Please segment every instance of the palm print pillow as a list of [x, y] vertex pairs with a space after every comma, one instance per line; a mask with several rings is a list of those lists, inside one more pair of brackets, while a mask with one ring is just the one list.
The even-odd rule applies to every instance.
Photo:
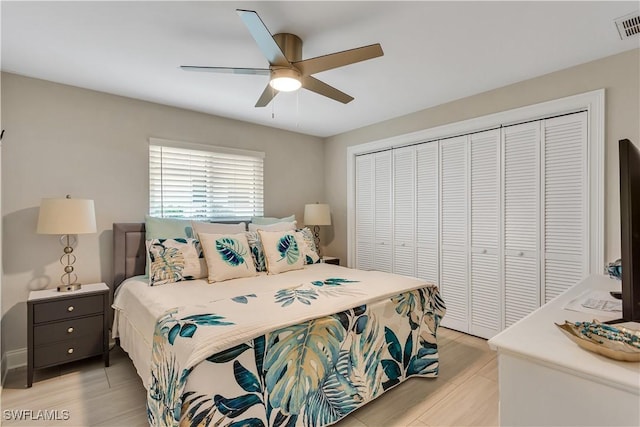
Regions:
[[266, 264], [268, 274], [277, 274], [286, 271], [300, 269], [304, 267], [305, 259], [303, 251], [303, 241], [298, 239], [297, 234], [294, 230], [288, 231], [275, 231], [271, 232], [267, 231], [259, 230], [265, 256]]
[[161, 239], [151, 239], [146, 241], [149, 264], [149, 285], [154, 286], [206, 277], [207, 273], [206, 265], [200, 245], [198, 240], [191, 238], [185, 238]]
[[252, 254], [245, 233], [229, 234], [215, 234], [199, 233], [199, 238], [203, 249], [208, 271], [208, 282], [212, 283], [237, 278], [254, 276], [257, 274]]
[[258, 231], [249, 231], [245, 233], [249, 245], [256, 269], [259, 272], [265, 272], [266, 270], [265, 258], [262, 243]]
[[305, 260], [305, 264], [312, 264], [320, 262], [320, 257], [318, 254], [312, 231], [308, 227], [304, 227], [304, 228], [296, 230], [297, 236], [302, 245], [302, 253]]

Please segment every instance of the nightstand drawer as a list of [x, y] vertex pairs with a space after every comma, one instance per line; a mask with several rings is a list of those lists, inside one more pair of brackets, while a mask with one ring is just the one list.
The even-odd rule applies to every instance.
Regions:
[[96, 335], [94, 336], [87, 336], [38, 347], [34, 355], [34, 367], [36, 368], [49, 366], [72, 361], [95, 355], [102, 354], [103, 350], [103, 339], [102, 335]]
[[93, 296], [81, 297], [63, 300], [38, 303], [34, 303], [34, 323], [39, 323], [57, 320], [61, 320], [86, 315], [102, 313], [104, 305], [104, 300], [102, 295], [95, 295]]
[[90, 335], [102, 337], [104, 320], [102, 315], [98, 315], [80, 319], [72, 319], [64, 321], [46, 324], [34, 327], [34, 344], [36, 346]]

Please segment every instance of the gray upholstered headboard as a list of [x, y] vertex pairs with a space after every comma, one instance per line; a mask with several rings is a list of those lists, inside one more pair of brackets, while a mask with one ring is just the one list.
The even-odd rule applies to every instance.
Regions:
[[[114, 264], [113, 287], [114, 292], [123, 281], [128, 278], [133, 276], [145, 274], [146, 256], [145, 239], [146, 241], [145, 222], [140, 223], [113, 223], [113, 260]], [[219, 223], [232, 224], [237, 224], [237, 221], [218, 221]], [[245, 221], [246, 224], [251, 221]]]
[[144, 274], [146, 261], [145, 242], [145, 223], [113, 223], [113, 259], [114, 265], [113, 290], [115, 291], [118, 287], [126, 278]]

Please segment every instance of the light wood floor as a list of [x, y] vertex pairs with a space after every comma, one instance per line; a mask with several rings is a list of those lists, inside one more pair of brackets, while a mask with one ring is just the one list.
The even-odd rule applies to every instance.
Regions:
[[[0, 425], [44, 426], [146, 426], [146, 392], [128, 356], [118, 346], [111, 351], [111, 366], [105, 369], [99, 357], [58, 367], [36, 371], [33, 387], [26, 389], [26, 367], [10, 371], [2, 392], [2, 411]], [[373, 402], [358, 410], [336, 425], [340, 427], [386, 426], [486, 426], [498, 424], [498, 394], [496, 353], [490, 350], [485, 340], [446, 329], [439, 328], [440, 374], [437, 379], [413, 378], [384, 394]], [[48, 410], [69, 411], [69, 420], [51, 421], [19, 421], [7, 419], [7, 410]]]

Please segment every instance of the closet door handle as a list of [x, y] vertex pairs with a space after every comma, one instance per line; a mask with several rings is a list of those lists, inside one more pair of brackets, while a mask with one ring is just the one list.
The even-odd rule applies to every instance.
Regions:
[[524, 256], [524, 252], [520, 251], [518, 254], [518, 256], [522, 256], [520, 257]]
[[484, 254], [488, 253], [487, 252], [487, 249], [483, 249], [481, 253]]

